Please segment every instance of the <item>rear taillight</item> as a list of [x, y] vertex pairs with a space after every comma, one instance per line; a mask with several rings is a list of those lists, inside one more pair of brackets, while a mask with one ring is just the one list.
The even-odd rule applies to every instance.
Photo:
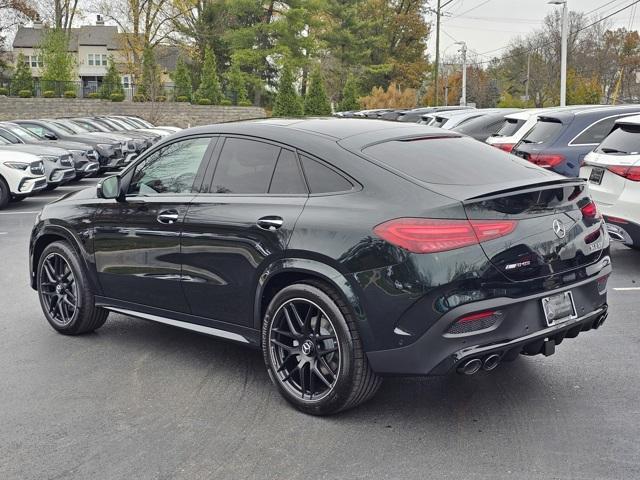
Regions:
[[496, 143], [498, 144], [493, 144], [493, 146], [508, 153], [510, 153], [512, 151], [515, 144], [511, 143]]
[[565, 156], [558, 154], [531, 154], [528, 160], [533, 163], [543, 168], [551, 168], [557, 166], [565, 160]]
[[509, 220], [455, 220], [408, 218], [401, 218], [385, 222], [374, 228], [374, 233], [385, 241], [414, 253], [433, 253], [457, 249], [498, 238], [510, 234], [515, 228], [518, 222]]
[[640, 167], [636, 166], [627, 166], [615, 165], [613, 166], [608, 166], [607, 170], [628, 180], [636, 182], [640, 182]]
[[585, 205], [586, 206], [581, 207], [581, 210], [583, 217], [590, 218], [597, 218], [599, 215], [595, 202], [592, 201]]

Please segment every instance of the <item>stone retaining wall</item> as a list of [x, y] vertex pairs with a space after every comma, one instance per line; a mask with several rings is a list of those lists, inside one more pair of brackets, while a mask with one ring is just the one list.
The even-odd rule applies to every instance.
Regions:
[[174, 102], [149, 103], [145, 102], [114, 102], [92, 99], [61, 99], [0, 97], [0, 120], [99, 115], [137, 115], [157, 125], [171, 125], [185, 128], [193, 126], [255, 118], [262, 118], [266, 116], [264, 109], [259, 107], [215, 106], [208, 106], [192, 105], [188, 103]]

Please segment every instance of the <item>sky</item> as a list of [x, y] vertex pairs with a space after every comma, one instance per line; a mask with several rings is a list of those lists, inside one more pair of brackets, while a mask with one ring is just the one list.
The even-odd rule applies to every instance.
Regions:
[[[441, 29], [440, 52], [443, 57], [454, 55], [459, 47], [455, 45], [456, 40], [466, 42], [468, 50], [484, 55], [477, 55], [478, 60], [487, 60], [493, 56], [499, 56], [504, 50], [493, 51], [508, 45], [510, 40], [519, 36], [523, 36], [541, 26], [544, 18], [550, 12], [563, 7], [547, 4], [548, 0], [453, 0], [441, 10], [445, 13], [441, 18]], [[593, 18], [606, 16], [625, 6], [632, 4], [635, 0], [568, 0], [569, 10], [587, 13]], [[640, 2], [634, 6], [615, 15], [608, 20], [613, 27], [627, 27], [631, 25], [632, 29], [640, 29]], [[432, 61], [435, 54], [435, 14], [429, 16], [433, 23], [433, 31], [429, 38], [428, 50]], [[429, 0], [430, 7], [434, 8], [438, 0]], [[441, 0], [442, 5], [449, 0]]]

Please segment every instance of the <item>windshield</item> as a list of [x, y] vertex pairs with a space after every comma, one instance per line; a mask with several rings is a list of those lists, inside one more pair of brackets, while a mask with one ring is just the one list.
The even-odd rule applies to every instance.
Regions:
[[119, 120], [120, 119], [111, 118], [109, 120], [121, 129], [128, 130], [132, 128]]
[[4, 128], [0, 128], [0, 138], [1, 140], [5, 140], [10, 143], [15, 144], [19, 144], [23, 143], [19, 138], [6, 129]]
[[523, 143], [544, 144], [550, 144], [558, 137], [564, 128], [563, 124], [561, 122], [554, 120], [545, 120], [539, 119], [537, 123], [527, 135], [525, 135], [522, 141]]
[[8, 125], [4, 127], [11, 132], [11, 133], [25, 142], [40, 141], [44, 139], [44, 138], [29, 130], [19, 126], [15, 125]]
[[67, 135], [79, 133], [66, 126], [59, 122], [50, 121], [52, 122], [47, 122], [47, 126], [57, 134]]
[[60, 126], [61, 128], [65, 128], [69, 130], [71, 132], [76, 134], [81, 133], [85, 133], [89, 132], [89, 130], [78, 125], [70, 121], [66, 120], [57, 120], [56, 122], [52, 122]]
[[365, 148], [362, 152], [366, 155], [401, 172], [426, 183], [456, 185], [479, 185], [520, 180], [528, 176], [531, 165], [515, 156], [506, 154], [495, 148], [477, 141], [469, 137], [440, 137], [438, 138], [422, 138], [406, 140], [391, 140]]
[[620, 125], [611, 132], [602, 142], [597, 148], [596, 152], [609, 154], [630, 155], [635, 155], [640, 154], [640, 125]]
[[493, 136], [511, 136], [515, 134], [525, 122], [525, 120], [506, 118], [504, 122], [500, 128]]

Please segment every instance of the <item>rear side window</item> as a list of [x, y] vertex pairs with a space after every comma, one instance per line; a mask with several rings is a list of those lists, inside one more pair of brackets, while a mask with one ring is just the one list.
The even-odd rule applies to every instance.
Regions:
[[601, 143], [596, 150], [598, 152], [610, 154], [629, 155], [635, 155], [640, 153], [640, 125], [621, 125], [611, 132]]
[[9, 132], [4, 130], [0, 130], [0, 136], [8, 142], [14, 144], [18, 144], [22, 143], [15, 135]]
[[479, 185], [513, 181], [528, 177], [531, 166], [516, 157], [502, 152], [495, 148], [468, 137], [450, 137], [448, 138], [428, 138], [388, 141], [365, 148], [362, 152], [377, 161], [421, 181], [436, 184], [465, 185]]
[[561, 122], [553, 120], [539, 120], [532, 129], [523, 139], [523, 143], [548, 144], [554, 141], [560, 134], [563, 130], [564, 126]]
[[300, 155], [304, 171], [310, 190], [312, 194], [323, 193], [331, 193], [344, 192], [352, 189], [353, 185], [344, 177], [330, 168], [304, 155]]
[[300, 167], [295, 153], [289, 150], [282, 149], [280, 153], [269, 189], [269, 194], [307, 194], [307, 188], [301, 173]]
[[280, 147], [258, 141], [236, 138], [227, 138], [222, 149], [214, 175], [210, 193], [255, 194], [262, 194], [267, 193], [280, 151]]
[[502, 125], [495, 134], [495, 136], [511, 136], [515, 134], [525, 122], [525, 120], [512, 119], [508, 118], [509, 119], [505, 119]]
[[612, 117], [610, 118], [602, 119], [590, 126], [574, 139], [571, 143], [575, 145], [584, 144], [599, 144], [611, 131], [618, 117]]

